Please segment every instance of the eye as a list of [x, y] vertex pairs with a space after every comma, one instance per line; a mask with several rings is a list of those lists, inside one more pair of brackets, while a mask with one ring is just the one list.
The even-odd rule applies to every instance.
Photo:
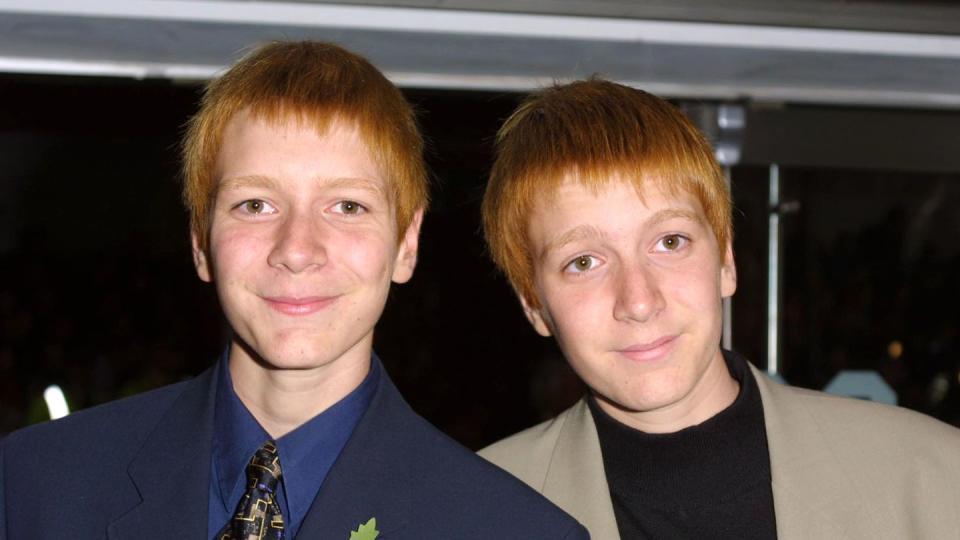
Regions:
[[258, 199], [251, 199], [242, 202], [235, 207], [247, 214], [256, 215], [277, 213], [277, 210], [273, 206], [265, 201]]
[[677, 234], [671, 234], [663, 237], [656, 243], [655, 251], [662, 252], [672, 252], [677, 251], [685, 247], [689, 243], [689, 239], [687, 237]]
[[582, 273], [595, 268], [601, 263], [596, 257], [589, 255], [579, 255], [564, 266], [564, 271], [574, 273]]
[[333, 210], [338, 213], [349, 215], [356, 215], [361, 214], [367, 211], [367, 208], [358, 202], [350, 200], [344, 200], [334, 204]]

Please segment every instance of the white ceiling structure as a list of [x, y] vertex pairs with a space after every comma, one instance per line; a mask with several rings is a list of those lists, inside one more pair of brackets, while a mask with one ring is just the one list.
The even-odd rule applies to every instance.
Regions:
[[254, 43], [277, 39], [315, 39], [335, 41], [368, 57], [401, 86], [460, 89], [528, 90], [551, 82], [600, 74], [668, 97], [746, 101], [960, 109], [960, 9], [941, 2], [902, 3], [811, 0], [780, 2], [754, 0], [633, 2], [628, 0], [491, 0], [411, 0], [354, 2], [209, 0], [0, 0], [0, 72], [159, 78], [197, 80], [215, 76]]

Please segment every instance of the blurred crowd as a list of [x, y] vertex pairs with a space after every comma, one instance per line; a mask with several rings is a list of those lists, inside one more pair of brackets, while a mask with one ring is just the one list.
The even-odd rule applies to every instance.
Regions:
[[210, 364], [220, 348], [221, 325], [214, 298], [188, 272], [189, 266], [162, 258], [155, 259], [124, 253], [103, 253], [81, 259], [38, 254], [25, 250], [4, 255], [0, 261], [0, 429], [0, 433], [49, 418], [42, 394], [47, 385], [56, 384], [64, 390], [70, 408], [74, 410], [139, 392], [191, 376]]

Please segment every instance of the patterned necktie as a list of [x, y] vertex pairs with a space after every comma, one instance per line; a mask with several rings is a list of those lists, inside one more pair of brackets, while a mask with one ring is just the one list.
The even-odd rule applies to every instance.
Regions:
[[282, 473], [275, 443], [268, 440], [257, 450], [246, 468], [247, 488], [237, 507], [233, 517], [216, 536], [216, 540], [246, 540], [261, 539], [280, 540], [284, 539], [284, 523], [281, 511], [276, 501], [275, 494]]

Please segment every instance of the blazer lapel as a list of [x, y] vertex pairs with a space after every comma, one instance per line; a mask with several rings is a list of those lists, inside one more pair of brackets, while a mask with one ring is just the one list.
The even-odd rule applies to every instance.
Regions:
[[370, 405], [325, 480], [298, 533], [298, 538], [323, 538], [349, 540], [351, 532], [374, 517], [381, 538], [388, 538], [405, 527], [410, 505], [409, 479], [404, 462], [415, 458], [415, 445], [406, 438], [406, 426], [415, 416], [387, 375], [386, 370], [380, 365], [380, 377]]
[[205, 538], [207, 533], [209, 486], [215, 388], [216, 384], [215, 369], [209, 369], [195, 379], [187, 383], [182, 393], [164, 415], [128, 468], [128, 473], [141, 498], [141, 502], [108, 526], [108, 536], [113, 539], [154, 537], [177, 538]]
[[604, 468], [598, 435], [592, 415], [585, 398], [566, 413], [566, 418], [557, 439], [542, 491], [545, 496], [570, 513], [589, 530], [593, 538], [610, 539], [620, 539]]
[[[850, 515], [860, 515], [860, 497], [855, 487], [830, 451], [832, 441], [826, 439], [809, 412], [787, 394], [789, 390], [770, 380], [751, 365], [751, 370], [758, 384], [762, 400], [770, 456], [773, 494], [778, 537], [783, 540], [845, 537]], [[570, 513], [590, 530], [593, 538], [620, 538], [604, 471], [598, 436], [592, 416], [584, 400], [567, 412], [546, 476], [542, 493]]]
[[777, 532], [780, 539], [835, 538], [844, 537], [851, 516], [859, 515], [861, 498], [853, 484], [830, 450], [835, 441], [826, 440], [813, 416], [795, 397], [788, 394], [791, 390], [769, 379], [751, 365], [751, 370], [757, 382], [762, 399], [769, 451]]

